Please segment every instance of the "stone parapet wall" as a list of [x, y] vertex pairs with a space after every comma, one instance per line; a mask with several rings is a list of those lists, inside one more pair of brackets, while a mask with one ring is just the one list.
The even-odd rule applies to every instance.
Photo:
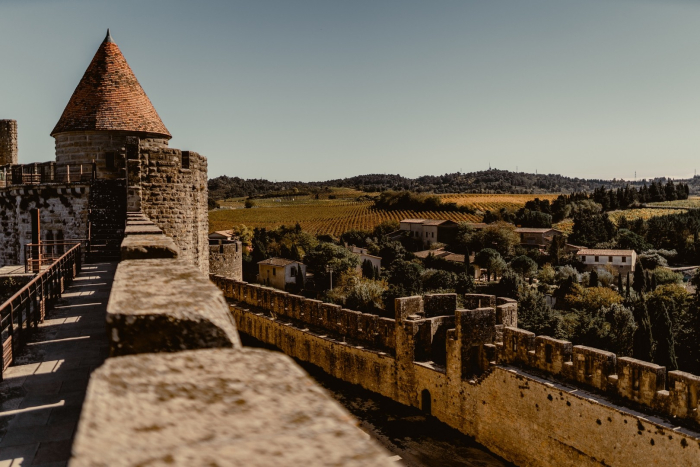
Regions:
[[42, 240], [86, 239], [88, 235], [88, 200], [90, 189], [88, 184], [61, 184], [14, 186], [0, 190], [0, 266], [24, 264], [23, 245], [31, 243], [31, 229], [30, 210], [40, 209]]
[[394, 466], [391, 456], [357, 428], [357, 422], [319, 387], [288, 357], [277, 352], [242, 348], [234, 322], [220, 291], [192, 264], [177, 258], [178, 251], [172, 240], [167, 237], [142, 213], [130, 213], [121, 252], [127, 257], [118, 266], [108, 305], [107, 321], [112, 356], [92, 373], [73, 446], [70, 466], [201, 465], [292, 465]]
[[[517, 465], [530, 466], [600, 466], [661, 465], [696, 466], [700, 457], [700, 433], [678, 427], [674, 421], [668, 422], [627, 409], [580, 387], [562, 384], [513, 367], [493, 365], [478, 379], [465, 379], [461, 369], [461, 348], [458, 341], [448, 339], [446, 368], [438, 368], [429, 363], [417, 362], [404, 357], [412, 351], [416, 320], [397, 322], [396, 358], [382, 351], [343, 341], [336, 336], [326, 335], [252, 308], [247, 303], [239, 302], [230, 305], [239, 331], [280, 349], [289, 356], [314, 364], [333, 376], [403, 403], [426, 410], [442, 421], [468, 435], [494, 452]], [[672, 372], [681, 385], [687, 385], [690, 377]], [[403, 304], [416, 310], [420, 301], [413, 298]], [[519, 335], [523, 342], [534, 341], [534, 336]], [[480, 308], [479, 315], [488, 315], [489, 308]], [[484, 345], [484, 349], [496, 350], [494, 346]], [[429, 408], [423, 405], [426, 399], [430, 401]], [[521, 350], [516, 348], [512, 354], [517, 355]]]
[[505, 327], [503, 333], [503, 342], [496, 344], [500, 362], [538, 370], [560, 380], [575, 383], [600, 392], [612, 398], [625, 400], [647, 408], [658, 414], [700, 423], [700, 406], [697, 401], [700, 392], [700, 377], [688, 373], [677, 371], [667, 372], [665, 367], [627, 357], [617, 357], [614, 353], [584, 346], [573, 346], [570, 342], [551, 338], [546, 336], [536, 336], [532, 333], [517, 328]]
[[[75, 167], [82, 165], [91, 165], [94, 159], [98, 178], [104, 178], [111, 179], [124, 177], [125, 162], [127, 158], [127, 139], [139, 135], [138, 133], [125, 131], [73, 131], [54, 135], [55, 143], [56, 160], [59, 170], [62, 174], [66, 166], [71, 165], [71, 173], [75, 174]], [[137, 141], [142, 148], [168, 148], [168, 138], [157, 135], [141, 134]], [[113, 167], [107, 167], [109, 158], [113, 163]]]
[[209, 245], [209, 273], [221, 276], [238, 281], [242, 281], [242, 263], [243, 253], [241, 241], [227, 242], [220, 241], [219, 244]]
[[128, 168], [127, 210], [132, 211], [141, 211], [152, 221], [174, 240], [179, 249], [181, 258], [194, 264], [204, 273], [209, 272], [209, 257], [207, 187], [207, 159], [197, 153], [168, 148], [158, 148], [143, 146], [138, 149], [137, 159], [127, 160]]

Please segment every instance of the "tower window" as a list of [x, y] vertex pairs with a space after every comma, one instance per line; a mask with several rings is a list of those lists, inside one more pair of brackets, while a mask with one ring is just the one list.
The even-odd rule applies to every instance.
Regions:
[[189, 169], [190, 167], [190, 152], [188, 151], [182, 151], [182, 168], [185, 169]]

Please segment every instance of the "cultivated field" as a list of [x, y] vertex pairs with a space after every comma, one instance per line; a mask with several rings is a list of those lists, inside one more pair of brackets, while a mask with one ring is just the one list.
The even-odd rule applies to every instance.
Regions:
[[650, 203], [645, 204], [650, 207], [665, 208], [693, 209], [700, 209], [700, 197], [690, 197], [689, 199], [685, 200], [670, 201]]
[[442, 211], [417, 212], [411, 211], [388, 211], [374, 209], [371, 201], [364, 200], [358, 201], [357, 198], [368, 194], [350, 189], [335, 188], [330, 192], [320, 192], [318, 200], [314, 195], [290, 196], [272, 198], [254, 199], [255, 208], [243, 209], [245, 198], [229, 199], [219, 203], [225, 208], [209, 212], [210, 231], [225, 230], [241, 224], [251, 227], [275, 228], [281, 225], [292, 225], [299, 223], [304, 230], [318, 234], [329, 234], [337, 236], [350, 229], [370, 230], [385, 220], [400, 220], [406, 218], [447, 219], [457, 221], [480, 222], [484, 211], [498, 212], [503, 207], [509, 210], [515, 210], [524, 206], [525, 202], [536, 197], [553, 200], [558, 195], [528, 195], [446, 194], [441, 196], [444, 202], [455, 202], [459, 205], [468, 206], [481, 212], [476, 214]]
[[501, 208], [505, 208], [510, 211], [513, 211], [523, 207], [527, 201], [537, 198], [542, 199], [554, 200], [560, 195], [556, 194], [541, 194], [537, 195], [525, 194], [442, 194], [440, 196], [443, 202], [453, 202], [460, 206], [465, 206], [483, 212], [488, 210], [492, 212], [498, 212]]
[[618, 211], [613, 211], [609, 213], [610, 218], [617, 224], [620, 218], [624, 217], [629, 221], [633, 221], [640, 218], [646, 220], [658, 216], [674, 214], [679, 214], [687, 211], [687, 209], [679, 209], [671, 208], [665, 209], [643, 208], [633, 209]]
[[303, 230], [317, 234], [329, 234], [337, 236], [348, 230], [355, 229], [370, 230], [385, 220], [400, 220], [406, 218], [448, 219], [456, 221], [478, 222], [481, 217], [469, 214], [456, 212], [439, 212], [387, 211], [374, 209], [372, 201], [318, 200], [302, 200], [295, 202], [285, 202], [274, 205], [265, 205], [248, 209], [220, 209], [209, 212], [209, 231], [225, 230], [241, 224], [251, 227], [260, 227], [273, 228], [283, 225], [293, 226], [298, 222]]

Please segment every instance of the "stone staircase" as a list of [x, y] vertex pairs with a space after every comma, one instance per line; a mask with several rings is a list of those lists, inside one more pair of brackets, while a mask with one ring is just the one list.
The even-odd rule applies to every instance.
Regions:
[[122, 179], [112, 180], [96, 179], [91, 181], [89, 201], [89, 222], [90, 226], [89, 233], [90, 245], [87, 258], [88, 262], [111, 260], [118, 260], [120, 256], [120, 246], [123, 239], [126, 219], [126, 180]]

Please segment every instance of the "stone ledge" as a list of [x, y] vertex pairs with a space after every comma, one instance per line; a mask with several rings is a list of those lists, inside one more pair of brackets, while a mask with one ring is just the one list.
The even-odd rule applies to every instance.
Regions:
[[121, 260], [149, 259], [164, 258], [178, 258], [179, 251], [172, 238], [162, 235], [131, 235], [125, 237], [121, 244]]
[[145, 224], [137, 224], [135, 225], [128, 221], [125, 230], [125, 235], [150, 235], [163, 234], [162, 230], [153, 223]]
[[234, 320], [230, 314], [222, 293], [206, 276], [188, 262], [177, 259], [144, 259], [122, 261], [117, 269], [107, 308], [107, 325], [110, 341], [110, 356], [156, 352], [174, 352], [191, 349], [241, 346]]
[[146, 354], [109, 359], [92, 374], [72, 452], [71, 467], [156, 465], [189, 466], [195, 465], [296, 466], [342, 465], [348, 467], [396, 465], [390, 459], [390, 454], [379, 447], [357, 428], [354, 419], [296, 366], [290, 358], [280, 353], [254, 349], [210, 349], [165, 354]]

